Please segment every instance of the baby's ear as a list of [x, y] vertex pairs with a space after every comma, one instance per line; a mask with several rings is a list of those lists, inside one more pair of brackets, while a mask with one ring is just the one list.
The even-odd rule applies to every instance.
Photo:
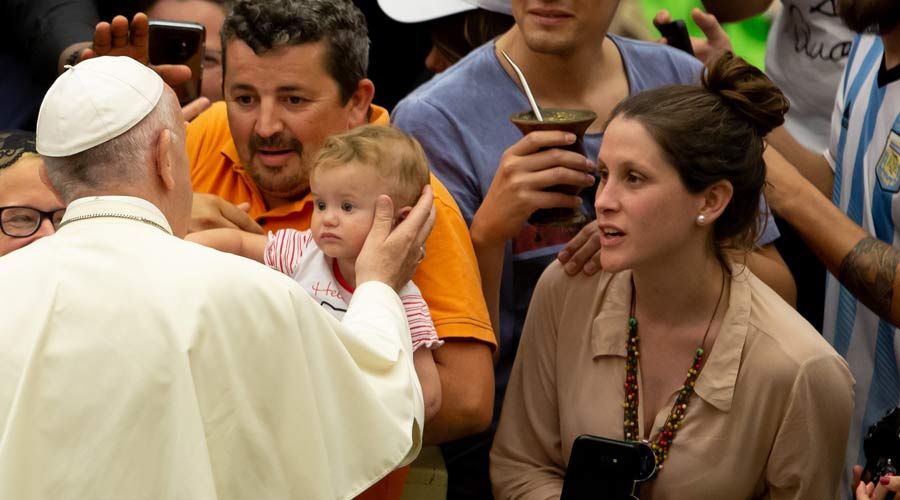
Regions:
[[402, 222], [408, 216], [412, 209], [409, 205], [400, 209], [396, 214], [394, 224], [395, 226]]

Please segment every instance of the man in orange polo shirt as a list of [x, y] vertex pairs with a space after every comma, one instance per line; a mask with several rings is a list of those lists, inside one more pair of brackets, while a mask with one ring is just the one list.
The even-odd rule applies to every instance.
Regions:
[[[194, 191], [212, 195], [195, 197], [195, 227], [232, 226], [253, 230], [257, 223], [266, 231], [288, 227], [308, 229], [313, 208], [308, 187], [309, 163], [327, 136], [367, 123], [389, 124], [387, 111], [371, 104], [375, 86], [366, 77], [368, 41], [364, 15], [348, 0], [238, 0], [222, 27], [225, 103], [217, 103], [189, 124], [187, 139]], [[414, 278], [430, 308], [439, 337], [448, 342], [434, 353], [442, 384], [442, 410], [425, 426], [425, 442], [439, 443], [477, 432], [489, 425], [492, 411], [493, 385], [492, 351], [497, 346], [481, 290], [479, 273], [467, 227], [454, 200], [441, 183], [432, 176], [437, 222], [426, 244], [426, 256]], [[392, 486], [376, 497], [399, 498], [399, 489]], [[232, 205], [243, 205], [249, 217]]]

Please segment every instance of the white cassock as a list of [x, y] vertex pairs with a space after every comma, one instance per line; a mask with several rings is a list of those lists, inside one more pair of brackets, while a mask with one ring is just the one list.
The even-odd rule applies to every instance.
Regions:
[[[412, 362], [410, 337], [402, 303], [390, 287], [373, 281], [358, 287], [343, 322], [336, 321], [288, 277], [249, 260], [219, 252], [170, 236], [165, 218], [152, 204], [133, 198], [105, 197], [81, 200], [71, 205], [59, 233], [0, 258], [0, 373], [0, 499], [169, 500], [343, 499], [352, 497], [395, 468], [412, 460], [420, 449], [423, 414], [422, 397]], [[144, 220], [96, 216], [105, 214], [133, 216]]]

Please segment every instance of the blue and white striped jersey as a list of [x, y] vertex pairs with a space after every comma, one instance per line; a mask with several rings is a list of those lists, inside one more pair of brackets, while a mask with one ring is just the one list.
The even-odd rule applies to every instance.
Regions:
[[[873, 236], [900, 249], [898, 234], [900, 218], [900, 74], [900, 66], [887, 71], [884, 67], [884, 48], [880, 37], [867, 34], [855, 38], [838, 92], [832, 117], [830, 146], [825, 155], [834, 170], [833, 202], [849, 217]], [[850, 464], [865, 464], [862, 443], [867, 427], [879, 419], [885, 411], [900, 404], [900, 337], [889, 322], [881, 319], [853, 296], [833, 276], [828, 276], [823, 333], [839, 354], [846, 358], [856, 382], [854, 415], [848, 443], [844, 485], [849, 484]]]

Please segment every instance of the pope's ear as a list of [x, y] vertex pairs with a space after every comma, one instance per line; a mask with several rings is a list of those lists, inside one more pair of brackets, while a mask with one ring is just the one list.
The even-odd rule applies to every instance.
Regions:
[[157, 148], [155, 160], [155, 165], [156, 173], [167, 190], [172, 191], [175, 186], [175, 180], [173, 171], [175, 163], [175, 154], [172, 133], [169, 129], [163, 129], [160, 133], [157, 142]]

